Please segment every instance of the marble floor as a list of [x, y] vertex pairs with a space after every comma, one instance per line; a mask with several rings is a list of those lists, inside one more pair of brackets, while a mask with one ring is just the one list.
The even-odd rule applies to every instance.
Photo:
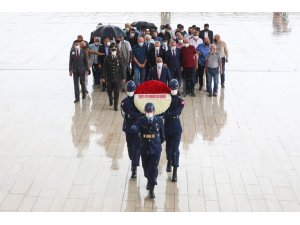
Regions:
[[[287, 33], [276, 32], [272, 25], [272, 14], [197, 14], [201, 25], [208, 21], [215, 33], [220, 33], [229, 46], [230, 56], [226, 76], [226, 88], [220, 91], [218, 97], [208, 98], [205, 91], [196, 91], [197, 98], [185, 97], [186, 104], [181, 119], [184, 130], [180, 147], [180, 165], [177, 183], [171, 183], [169, 174], [165, 172], [166, 158], [164, 150], [161, 158], [155, 200], [147, 199], [146, 182], [140, 167], [137, 179], [130, 179], [130, 164], [126, 148], [124, 134], [121, 130], [122, 118], [120, 112], [115, 112], [108, 104], [107, 94], [92, 88], [92, 76], [89, 80], [89, 97], [74, 106], [72, 79], [68, 75], [68, 48], [79, 32], [88, 38], [90, 29], [96, 25], [96, 13], [82, 17], [75, 13], [58, 14], [2, 13], [0, 17], [0, 47], [2, 52], [0, 58], [0, 211], [148, 211], [152, 212], [169, 211], [300, 211], [300, 102], [298, 98], [300, 91], [299, 54], [300, 14], [291, 14], [289, 25], [291, 31]], [[195, 15], [191, 21], [185, 16], [185, 24], [195, 24]], [[145, 14], [155, 22], [160, 15]], [[181, 18], [178, 12], [174, 17], [174, 27]], [[133, 14], [124, 13], [123, 17], [129, 20]], [[114, 20], [120, 19], [121, 15], [112, 15]]]

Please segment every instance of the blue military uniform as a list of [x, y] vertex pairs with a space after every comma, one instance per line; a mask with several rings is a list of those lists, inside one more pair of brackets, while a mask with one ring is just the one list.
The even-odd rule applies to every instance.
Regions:
[[135, 167], [139, 166], [140, 156], [140, 151], [139, 147], [140, 143], [140, 139], [139, 134], [132, 134], [130, 131], [131, 126], [138, 120], [138, 118], [142, 116], [143, 114], [138, 111], [134, 104], [134, 97], [131, 97], [127, 96], [126, 98], [122, 100], [121, 105], [122, 112], [124, 113], [123, 131], [126, 133], [126, 138], [127, 146], [129, 157], [131, 161], [131, 167]]
[[162, 149], [161, 145], [165, 139], [164, 134], [164, 130], [163, 119], [158, 116], [153, 116], [150, 120], [145, 116], [139, 119], [131, 128], [131, 132], [136, 133], [140, 133], [142, 142], [141, 145], [141, 151], [142, 165], [144, 170], [144, 174], [148, 181], [147, 187], [153, 190], [154, 186], [157, 185], [158, 167], [159, 162]]
[[172, 98], [170, 106], [166, 111], [164, 114], [165, 123], [165, 127], [166, 147], [167, 160], [172, 162], [172, 166], [174, 167], [178, 167], [179, 165], [179, 156], [180, 154], [179, 149], [180, 139], [181, 141], [182, 128], [179, 116], [180, 116], [183, 109], [185, 103], [183, 99], [176, 95], [172, 95]]

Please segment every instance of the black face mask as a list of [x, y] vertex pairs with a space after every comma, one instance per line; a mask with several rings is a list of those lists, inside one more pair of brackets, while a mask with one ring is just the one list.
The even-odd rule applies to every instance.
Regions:
[[116, 43], [120, 43], [120, 40], [116, 40]]
[[214, 38], [214, 42], [217, 42], [216, 38], [215, 40]]

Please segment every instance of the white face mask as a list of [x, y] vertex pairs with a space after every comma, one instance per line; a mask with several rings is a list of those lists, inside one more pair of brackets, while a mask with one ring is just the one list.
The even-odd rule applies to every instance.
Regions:
[[127, 95], [130, 97], [134, 96], [134, 92], [127, 92]]
[[161, 30], [161, 33], [164, 34], [165, 34], [165, 30]]
[[77, 49], [80, 49], [80, 45], [75, 45], [76, 50]]
[[107, 42], [107, 46], [110, 46], [111, 43], [109, 42]]
[[116, 56], [117, 52], [115, 51], [113, 51], [111, 52], [112, 56]]
[[176, 46], [172, 46], [171, 49], [172, 50], [176, 50]]
[[146, 113], [148, 112], [145, 113], [147, 118], [150, 119], [154, 116], [154, 113]]
[[189, 43], [185, 43], [185, 47], [189, 47]]
[[171, 94], [173, 95], [177, 95], [178, 91], [179, 90], [171, 90]]
[[183, 40], [179, 39], [181, 40], [178, 40], [179, 43], [183, 43]]
[[157, 66], [161, 68], [162, 68], [163, 63], [157, 63]]
[[155, 47], [155, 50], [159, 50], [161, 48], [159, 47]]
[[194, 40], [195, 38], [197, 41], [198, 37], [199, 36], [194, 36]]

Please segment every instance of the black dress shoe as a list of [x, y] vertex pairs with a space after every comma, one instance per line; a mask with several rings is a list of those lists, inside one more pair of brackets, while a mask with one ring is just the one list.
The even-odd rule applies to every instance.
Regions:
[[166, 171], [168, 172], [172, 172], [172, 168], [171, 161], [168, 161], [167, 164]]
[[212, 97], [212, 94], [210, 93], [209, 92], [208, 97]]
[[191, 93], [192, 98], [193, 97], [196, 97], [195, 93]]
[[177, 182], [177, 167], [174, 167], [172, 177], [172, 182]]
[[147, 181], [146, 190], [149, 190], [150, 188], [150, 186], [148, 182]]
[[154, 190], [153, 186], [151, 189], [150, 187], [149, 194], [149, 198], [155, 198]]
[[216, 97], [217, 97], [217, 93], [214, 93], [213, 96]]
[[220, 85], [222, 86], [220, 87], [225, 88], [225, 85], [223, 84]]
[[113, 102], [111, 101], [109, 101], [109, 106], [112, 106], [113, 104]]
[[186, 93], [183, 93], [183, 97], [186, 97]]
[[202, 90], [203, 86], [199, 86], [199, 90]]
[[85, 99], [86, 98], [86, 94], [83, 94], [82, 97], [82, 99]]
[[79, 102], [79, 99], [75, 99], [74, 102], [75, 103]]
[[134, 165], [131, 170], [132, 171], [131, 178], [136, 178], [137, 176], [137, 169]]
[[88, 90], [85, 90], [85, 93], [88, 94], [89, 93]]
[[118, 111], [118, 107], [114, 107], [114, 111]]

